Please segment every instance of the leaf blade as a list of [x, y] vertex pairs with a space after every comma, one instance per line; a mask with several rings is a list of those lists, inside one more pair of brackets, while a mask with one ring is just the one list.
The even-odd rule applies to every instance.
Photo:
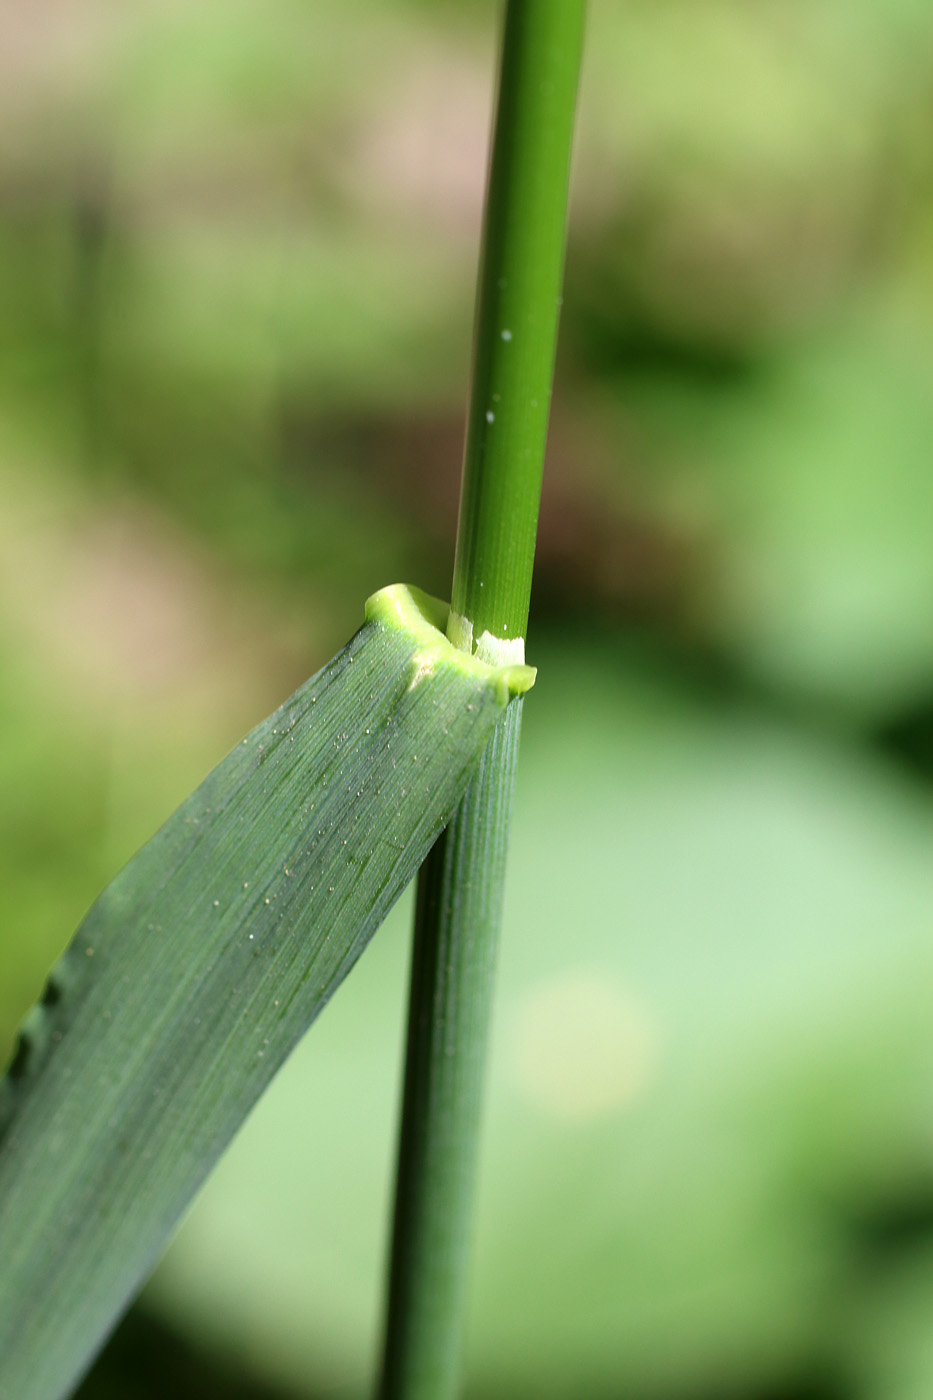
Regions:
[[431, 624], [427, 601], [396, 587], [369, 600], [366, 623], [336, 658], [233, 750], [111, 884], [92, 908], [26, 1025], [8, 1079], [0, 1087], [0, 1398], [42, 1400], [59, 1395], [79, 1376], [125, 1301], [135, 1292], [197, 1187], [278, 1067], [352, 966], [446, 822], [509, 698], [531, 682], [526, 668], [496, 671], [458, 653]]

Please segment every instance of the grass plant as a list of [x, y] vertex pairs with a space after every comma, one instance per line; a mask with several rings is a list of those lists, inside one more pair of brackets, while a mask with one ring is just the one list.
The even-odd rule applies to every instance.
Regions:
[[457, 1391], [468, 1229], [495, 948], [523, 694], [533, 681], [524, 648], [562, 272], [569, 161], [583, 16], [582, 0], [510, 0], [506, 7], [496, 124], [482, 254], [472, 394], [451, 610], [401, 586], [383, 590], [367, 603], [365, 624], [329, 664], [235, 748], [97, 899], [26, 1023], [0, 1094], [0, 1400], [54, 1400], [70, 1391], [153, 1264], [195, 1191], [289, 1051], [340, 984], [442, 830], [419, 880], [402, 1141], [382, 1389], [385, 1400], [441, 1400]]

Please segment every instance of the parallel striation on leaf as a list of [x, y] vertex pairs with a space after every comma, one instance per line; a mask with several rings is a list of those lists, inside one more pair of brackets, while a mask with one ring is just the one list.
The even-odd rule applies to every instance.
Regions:
[[445, 606], [399, 584], [370, 598], [364, 625], [336, 657], [235, 748], [120, 873], [92, 907], [25, 1024], [6, 1079], [0, 1082], [0, 1397], [4, 1400], [51, 1400], [69, 1391], [152, 1266], [188, 1202], [284, 1059], [344, 979], [450, 816], [510, 698], [530, 687], [535, 673], [527, 667], [492, 668], [455, 650], [442, 634]]

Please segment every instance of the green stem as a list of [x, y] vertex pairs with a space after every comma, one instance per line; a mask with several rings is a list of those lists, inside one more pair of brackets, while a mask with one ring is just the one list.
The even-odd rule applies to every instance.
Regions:
[[520, 721], [520, 703], [512, 702], [507, 711], [455, 816], [432, 850], [419, 875], [413, 951], [406, 1070], [382, 1392], [383, 1400], [451, 1400], [458, 1390], [468, 1242], [485, 1057], [514, 770]]
[[486, 210], [475, 335], [474, 364], [452, 595], [453, 612], [472, 624], [474, 643], [485, 631], [499, 639], [525, 638], [561, 293], [571, 141], [584, 13], [583, 0], [511, 0], [506, 10], [497, 113]]
[[[475, 337], [475, 354], [450, 621], [450, 639], [494, 662], [523, 658], [560, 299], [572, 130], [583, 28], [584, 0], [509, 0], [506, 8], [496, 118], [484, 230]], [[521, 701], [514, 701], [506, 712], [452, 821], [428, 857], [419, 876], [412, 965], [406, 1069], [381, 1394], [383, 1400], [452, 1400], [459, 1390], [468, 1245], [497, 940], [502, 904], [512, 791], [521, 721]]]

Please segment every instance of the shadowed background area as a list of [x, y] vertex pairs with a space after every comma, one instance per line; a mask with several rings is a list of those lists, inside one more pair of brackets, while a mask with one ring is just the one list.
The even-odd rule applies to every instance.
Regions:
[[[540, 675], [525, 712], [470, 1313], [470, 1400], [927, 1400], [933, 1390], [933, 56], [933, 10], [919, 0], [590, 0], [565, 297], [528, 652]], [[325, 660], [361, 621], [364, 597], [396, 578], [449, 593], [498, 8], [483, 2], [228, 0], [0, 1], [0, 1054], [92, 897], [234, 742]], [[85, 1383], [81, 1400], [361, 1398], [374, 1368], [402, 1039], [408, 910], [391, 920], [219, 1166], [138, 1305]]]

